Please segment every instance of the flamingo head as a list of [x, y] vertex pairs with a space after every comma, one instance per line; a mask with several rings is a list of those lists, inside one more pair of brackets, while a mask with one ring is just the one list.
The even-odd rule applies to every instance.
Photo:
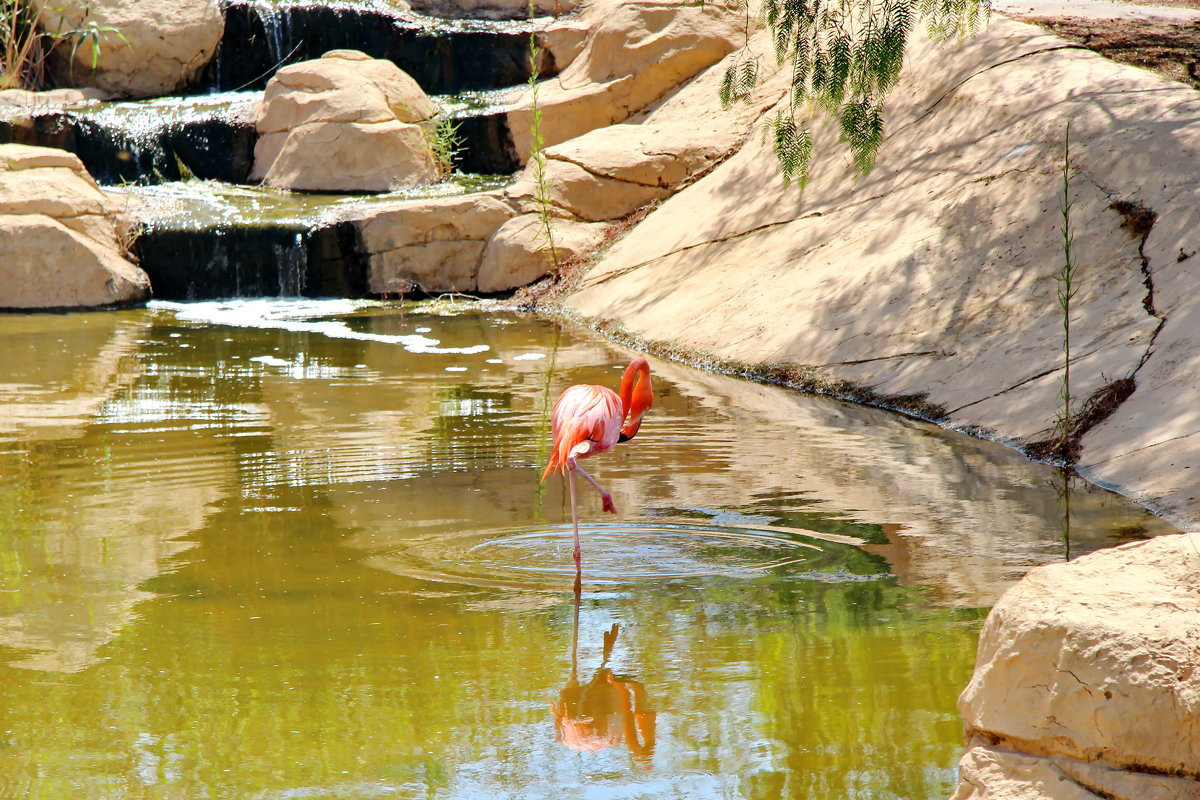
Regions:
[[641, 421], [653, 405], [653, 394], [649, 366], [644, 358], [638, 357], [632, 361], [623, 374], [619, 394], [625, 414], [625, 421], [618, 441], [623, 442], [633, 438], [638, 431]]

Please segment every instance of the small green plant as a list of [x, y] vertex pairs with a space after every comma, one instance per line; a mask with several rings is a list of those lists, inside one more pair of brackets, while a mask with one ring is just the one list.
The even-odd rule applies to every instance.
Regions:
[[1078, 292], [1077, 273], [1073, 250], [1074, 236], [1071, 223], [1072, 201], [1070, 195], [1070, 124], [1068, 120], [1064, 137], [1062, 170], [1061, 219], [1060, 225], [1064, 260], [1063, 265], [1055, 275], [1057, 286], [1057, 298], [1062, 314], [1063, 375], [1059, 394], [1062, 405], [1057, 416], [1055, 430], [1058, 442], [1056, 448], [1065, 460], [1070, 460], [1069, 443], [1074, 426], [1072, 410], [1071, 377], [1071, 329], [1072, 301]]
[[[558, 276], [561, 271], [561, 264], [554, 241], [552, 220], [553, 216], [545, 169], [544, 141], [541, 130], [542, 112], [538, 102], [538, 80], [540, 76], [540, 48], [537, 42], [535, 29], [531, 29], [529, 36], [529, 52], [530, 74], [528, 84], [530, 88], [531, 106], [530, 137], [531, 142], [529, 162], [534, 189], [534, 201], [539, 219], [539, 236], [542, 241], [542, 250], [548, 253], [554, 275]], [[535, 14], [534, 0], [528, 0], [528, 14], [531, 21]]]
[[431, 131], [427, 131], [428, 140], [441, 178], [445, 179], [453, 172], [454, 160], [457, 155], [462, 149], [463, 141], [458, 132], [462, 122], [442, 115]]

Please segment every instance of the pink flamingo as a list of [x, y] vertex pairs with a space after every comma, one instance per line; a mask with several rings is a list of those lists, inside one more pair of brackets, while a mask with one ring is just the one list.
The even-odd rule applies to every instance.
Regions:
[[567, 475], [570, 491], [574, 540], [574, 558], [578, 576], [581, 572], [581, 553], [574, 474], [579, 473], [600, 492], [604, 511], [615, 513], [611, 495], [577, 464], [577, 460], [610, 450], [618, 443], [628, 441], [636, 435], [643, 417], [651, 407], [653, 398], [649, 367], [645, 358], [637, 357], [625, 369], [620, 385], [619, 395], [606, 387], [582, 384], [572, 386], [563, 391], [552, 411], [552, 443], [550, 460], [542, 476], [542, 480], [558, 469]]

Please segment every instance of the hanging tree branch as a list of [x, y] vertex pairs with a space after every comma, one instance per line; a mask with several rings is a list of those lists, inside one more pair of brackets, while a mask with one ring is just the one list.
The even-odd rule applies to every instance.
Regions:
[[[849, 145], [856, 173], [866, 175], [873, 167], [884, 133], [883, 101], [899, 79], [909, 38], [919, 20], [934, 40], [941, 41], [975, 35], [989, 14], [991, 0], [763, 0], [761, 17], [770, 30], [777, 62], [791, 67], [790, 105], [766, 120], [763, 139], [770, 142], [786, 182], [807, 183], [813, 151], [810, 121], [818, 111], [838, 117], [842, 140]], [[735, 59], [724, 75], [719, 94], [723, 106], [749, 99], [759, 75], [757, 58], [746, 55]]]

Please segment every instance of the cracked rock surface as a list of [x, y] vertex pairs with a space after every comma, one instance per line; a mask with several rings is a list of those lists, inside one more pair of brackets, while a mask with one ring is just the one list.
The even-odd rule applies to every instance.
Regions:
[[[1024, 445], [1045, 439], [1054, 423], [1062, 377], [1061, 318], [1054, 277], [1062, 262], [1060, 215], [1064, 131], [1071, 120], [1070, 189], [1079, 288], [1072, 325], [1072, 394], [1082, 400], [1128, 377], [1137, 387], [1112, 416], [1093, 427], [1081, 440], [1084, 474], [1144, 501], [1186, 526], [1200, 526], [1200, 492], [1189, 470], [1200, 469], [1200, 364], [1193, 257], [1200, 237], [1200, 97], [1193, 89], [1103, 58], [1023, 23], [996, 18], [977, 39], [948, 48], [916, 40], [887, 109], [887, 135], [874, 173], [858, 180], [834, 126], [816, 126], [817, 156], [805, 191], [783, 186], [774, 159], [756, 135], [748, 138], [735, 155], [662, 204], [600, 259], [569, 304], [586, 318], [619, 320], [642, 339], [709, 352], [736, 361], [809, 367], [827, 385], [847, 382], [883, 397], [921, 396], [948, 424]], [[1129, 225], [1128, 208], [1145, 207], [1154, 219], [1148, 232]]]

